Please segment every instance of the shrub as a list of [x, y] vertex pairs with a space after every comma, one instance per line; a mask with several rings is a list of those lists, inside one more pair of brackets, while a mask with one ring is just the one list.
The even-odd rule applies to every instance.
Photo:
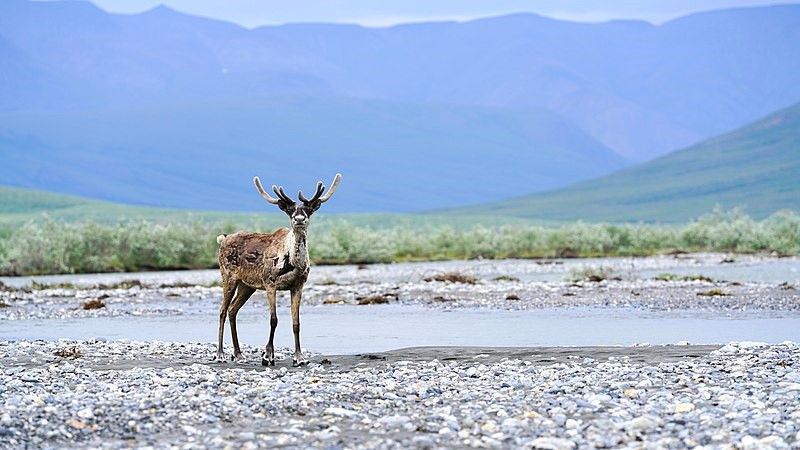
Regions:
[[[580, 222], [554, 227], [532, 225], [478, 226], [468, 229], [438, 226], [379, 228], [358, 227], [344, 220], [326, 221], [313, 231], [309, 241], [311, 259], [317, 263], [373, 263], [406, 260], [429, 260], [483, 258], [648, 255], [678, 249], [695, 251], [770, 252], [791, 255], [800, 254], [800, 216], [791, 212], [782, 212], [758, 222], [738, 210], [726, 211], [716, 209], [711, 213], [683, 226], [632, 224], [593, 224]], [[61, 223], [45, 217], [13, 230], [0, 230], [0, 273], [22, 275], [37, 274], [207, 268], [216, 266], [218, 248], [215, 237], [219, 234], [254, 226], [242, 227], [231, 223], [211, 224], [198, 221], [167, 224], [157, 224], [144, 221], [105, 225], [93, 223]]]

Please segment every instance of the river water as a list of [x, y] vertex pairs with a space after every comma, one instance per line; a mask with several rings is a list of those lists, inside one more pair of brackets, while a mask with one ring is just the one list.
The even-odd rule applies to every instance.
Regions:
[[[684, 342], [695, 344], [716, 344], [747, 340], [777, 343], [787, 340], [800, 341], [800, 313], [793, 311], [655, 311], [635, 308], [565, 307], [514, 311], [490, 308], [431, 308], [423, 305], [401, 304], [359, 306], [347, 304], [303, 306], [302, 315], [302, 345], [313, 352], [347, 354], [382, 351], [415, 346], [489, 346], [504, 347], [669, 344]], [[772, 283], [788, 282], [797, 283], [800, 278], [800, 265], [796, 258], [753, 260], [723, 265], [711, 258], [709, 264], [677, 262], [661, 259], [608, 259], [568, 261], [550, 266], [520, 261], [466, 261], [438, 263], [414, 263], [371, 266], [368, 270], [359, 270], [353, 266], [315, 267], [311, 283], [329, 278], [355, 280], [369, 272], [369, 277], [399, 281], [418, 278], [434, 269], [470, 271], [487, 280], [495, 274], [512, 274], [524, 280], [562, 280], [571, 267], [591, 264], [609, 266], [626, 276], [651, 277], [659, 273], [696, 274], [732, 281]], [[216, 342], [217, 315], [207, 308], [198, 311], [186, 310], [177, 315], [122, 316], [10, 320], [0, 321], [0, 339], [110, 339]], [[181, 281], [205, 283], [218, 279], [217, 271], [190, 271], [130, 274], [75, 275], [36, 278], [41, 282], [104, 283], [132, 277], [150, 283]], [[246, 305], [239, 315], [240, 340], [244, 343], [262, 346], [268, 334], [269, 321], [265, 301]], [[292, 346], [291, 323], [288, 307], [283, 303], [279, 308], [279, 324], [275, 345], [282, 347]], [[30, 278], [2, 278], [7, 285], [30, 284]], [[226, 324], [226, 342], [230, 342], [229, 329]]]
[[[415, 346], [492, 346], [503, 347], [672, 344], [687, 341], [693, 344], [714, 344], [746, 340], [778, 343], [788, 340], [800, 342], [800, 315], [769, 315], [738, 312], [722, 316], [695, 312], [639, 311], [598, 308], [561, 308], [527, 311], [484, 309], [431, 310], [418, 305], [321, 305], [303, 308], [302, 315], [302, 345], [316, 352], [345, 354], [382, 351]], [[217, 318], [206, 313], [164, 317], [136, 316], [10, 321], [1, 325], [0, 339], [109, 339], [216, 342]], [[238, 319], [240, 340], [247, 344], [264, 345], [268, 334], [268, 319], [266, 311], [245, 307]], [[276, 346], [292, 346], [291, 321], [287, 309], [280, 311]], [[226, 342], [229, 342], [229, 331], [226, 325]]]

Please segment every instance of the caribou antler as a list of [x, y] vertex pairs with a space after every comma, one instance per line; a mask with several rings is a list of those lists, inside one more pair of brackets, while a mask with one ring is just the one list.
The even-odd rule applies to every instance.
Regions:
[[334, 180], [328, 192], [324, 196], [319, 199], [320, 203], [323, 203], [327, 201], [333, 194], [337, 188], [340, 181], [341, 181], [342, 176], [339, 172], [335, 176]]
[[[323, 197], [322, 195], [325, 190], [325, 186], [323, 185], [322, 181], [318, 181], [315, 193], [311, 199], [307, 199], [303, 194], [302, 191], [298, 191], [298, 197], [305, 205], [310, 205], [316, 202], [320, 204], [326, 202], [333, 194], [337, 188], [342, 178], [341, 174], [337, 173], [329, 190]], [[272, 197], [264, 190], [258, 177], [256, 175], [254, 182], [260, 194], [269, 202], [276, 205], [280, 200], [294, 205], [296, 202], [286, 195], [282, 186], [272, 186], [272, 190], [278, 197], [277, 199]]]
[[318, 200], [323, 191], [324, 191], [325, 187], [321, 181], [318, 181], [316, 188], [316, 192], [310, 201], [303, 195], [302, 191], [299, 191], [298, 194], [299, 199], [305, 204], [308, 205]]
[[272, 190], [278, 197], [277, 199], [272, 197], [264, 190], [262, 185], [258, 176], [255, 176], [253, 180], [259, 192], [269, 203], [273, 204], [277, 204], [281, 201], [291, 204], [295, 204], [296, 202], [286, 195], [284, 191], [282, 186], [278, 187], [272, 184]]
[[321, 197], [321, 196], [325, 189], [325, 187], [321, 181], [318, 181], [315, 194], [309, 201], [302, 193], [302, 191], [298, 191], [298, 196], [303, 203], [307, 205], [310, 205], [318, 201], [320, 204], [326, 202], [332, 195], [338, 186], [338, 185], [341, 180], [341, 174], [337, 173], [332, 184], [330, 189], [326, 195]]
[[284, 186], [280, 186], [276, 187], [274, 184], [272, 187], [273, 191], [277, 194], [280, 199], [290, 204], [295, 204], [296, 202], [285, 194], [283, 187]]
[[[258, 176], [255, 176], [253, 180], [255, 185], [262, 197], [272, 204], [278, 204], [279, 200], [272, 197], [264, 190], [262, 185]], [[273, 185], [273, 191], [275, 188]]]

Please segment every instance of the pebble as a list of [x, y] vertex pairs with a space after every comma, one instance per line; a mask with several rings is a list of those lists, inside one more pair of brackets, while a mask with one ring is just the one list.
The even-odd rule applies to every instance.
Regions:
[[643, 432], [652, 430], [656, 429], [662, 425], [663, 421], [658, 417], [650, 415], [645, 415], [643, 416], [637, 417], [629, 421], [624, 424], [624, 428], [630, 432]]
[[[465, 358], [456, 362], [417, 359], [395, 362], [378, 360], [346, 370], [312, 363], [307, 369], [263, 368], [259, 365], [208, 364], [214, 344], [117, 341], [0, 341], [0, 359], [7, 362], [0, 371], [0, 434], [5, 445], [14, 448], [56, 447], [87, 448], [116, 446], [113, 442], [141, 448], [171, 448], [171, 442], [183, 442], [187, 448], [266, 448], [279, 446], [329, 448], [437, 448], [484, 447], [562, 449], [597, 447], [692, 447], [785, 448], [797, 443], [800, 432], [800, 391], [795, 390], [800, 347], [791, 342], [774, 345], [728, 343], [735, 352], [715, 352], [696, 358], [639, 364], [627, 358], [581, 358], [531, 366], [513, 358]], [[44, 361], [40, 358], [66, 345], [76, 345], [90, 355], [68, 361], [74, 370], [64, 371], [65, 361]], [[147, 367], [97, 363], [115, 358], [141, 358], [160, 363]], [[243, 351], [256, 362], [260, 347], [244, 346]], [[282, 347], [275, 352], [283, 358], [291, 357], [291, 350]], [[740, 365], [743, 378], [727, 369]], [[644, 351], [659, 351], [658, 345]]]
[[675, 405], [674, 409], [674, 413], [678, 414], [680, 413], [684, 413], [692, 411], [695, 409], [695, 405], [691, 403], [680, 403]]
[[543, 437], [535, 439], [529, 444], [531, 448], [545, 450], [570, 450], [576, 448], [576, 443], [572, 441], [561, 438]]
[[359, 414], [355, 411], [349, 410], [344, 408], [334, 407], [329, 407], [325, 409], [324, 414], [332, 415], [336, 416], [345, 417], [353, 417]]

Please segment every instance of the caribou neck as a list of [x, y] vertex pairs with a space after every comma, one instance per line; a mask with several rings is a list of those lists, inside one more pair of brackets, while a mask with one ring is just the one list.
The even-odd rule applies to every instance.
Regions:
[[287, 238], [287, 242], [289, 249], [289, 261], [292, 266], [301, 269], [305, 269], [308, 264], [308, 253], [306, 241], [306, 230], [301, 229], [291, 228]]

